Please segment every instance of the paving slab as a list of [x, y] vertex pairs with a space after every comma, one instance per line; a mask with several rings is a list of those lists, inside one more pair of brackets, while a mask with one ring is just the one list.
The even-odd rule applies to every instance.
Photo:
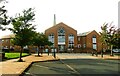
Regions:
[[112, 56], [108, 55], [103, 55], [103, 58], [102, 58], [100, 54], [98, 56], [94, 55], [93, 57], [90, 53], [63, 53], [61, 54], [57, 54], [57, 55], [60, 59], [107, 59], [116, 60], [120, 60], [120, 56], [115, 56], [117, 55]]
[[32, 62], [43, 61], [54, 60], [58, 60], [58, 58], [54, 58], [53, 56], [43, 55], [39, 57], [37, 55], [33, 54], [32, 55], [25, 57], [21, 58], [25, 61], [23, 62], [17, 62], [18, 59], [13, 59], [1, 62], [0, 63], [0, 67], [1, 71], [0, 69], [0, 75], [5, 76], [6, 75], [19, 76], [21, 73], [22, 75], [22, 73]]
[[81, 54], [79, 53], [75, 54], [71, 54], [68, 53], [64, 54], [57, 54], [57, 56], [55, 59], [54, 57], [50, 55], [51, 56], [46, 55], [46, 54], [40, 57], [39, 57], [35, 54], [29, 55], [31, 56], [23, 57], [21, 58], [25, 61], [23, 62], [17, 62], [18, 59], [13, 59], [1, 62], [0, 63], [0, 75], [4, 76], [8, 75], [11, 76], [9, 75], [14, 76], [18, 76], [23, 73], [24, 70], [33, 62], [43, 61], [54, 60], [58, 60], [59, 58], [62, 59], [80, 59], [78, 58], [84, 59], [110, 59], [115, 60], [113, 59], [117, 60], [116, 59], [120, 60], [120, 56], [113, 56], [113, 57], [109, 55], [104, 55], [103, 58], [101, 58], [101, 55], [96, 56], [98, 57], [94, 56], [91, 56], [91, 54]]
[[115, 55], [113, 56], [107, 55], [103, 55], [103, 57], [101, 57], [101, 55], [96, 56], [101, 59], [105, 59], [114, 60], [120, 60], [120, 56]]

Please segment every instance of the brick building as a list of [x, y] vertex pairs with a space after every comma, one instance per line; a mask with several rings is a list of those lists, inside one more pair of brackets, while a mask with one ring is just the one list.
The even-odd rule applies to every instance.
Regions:
[[[67, 25], [62, 22], [60, 23], [59, 23], [45, 30], [45, 35], [49, 38], [47, 39], [53, 43], [54, 44], [50, 47], [55, 47], [58, 53], [59, 52], [63, 52], [67, 51], [72, 50], [72, 52], [92, 52], [90, 51], [94, 49], [97, 50], [99, 53], [102, 49], [102, 46], [100, 40], [100, 36], [95, 30], [91, 31], [78, 34], [77, 35], [77, 30], [76, 30], [71, 27]], [[7, 48], [9, 49], [13, 47], [13, 45], [15, 50], [19, 50], [21, 48], [18, 46], [16, 46], [10, 43], [11, 36], [12, 37], [14, 37], [14, 35], [9, 35], [2, 37], [1, 42], [2, 40], [2, 48]], [[36, 48], [34, 47], [30, 47], [31, 50], [32, 48], [32, 53], [34, 50], [34, 53]]]
[[12, 35], [8, 35], [4, 36], [1, 38], [2, 40], [1, 39], [2, 43], [2, 48], [7, 49], [11, 49], [9, 48], [13, 45], [12, 44], [10, 41], [11, 37], [14, 37], [13, 33]]
[[50, 42], [51, 41], [53, 43], [53, 47], [56, 47], [58, 52], [60, 52], [64, 51], [69, 48], [73, 48], [77, 46], [77, 31], [71, 27], [70, 27], [67, 25], [61, 22], [61, 23], [58, 24], [51, 27], [46, 30], [45, 29], [45, 34], [48, 38]]
[[102, 47], [100, 39], [100, 35], [94, 30], [92, 31], [86, 32], [78, 34], [77, 39], [78, 37], [78, 48], [86, 49], [82, 51], [89, 52], [91, 51], [89, 50], [93, 50], [93, 49], [98, 51], [99, 53], [102, 49]]
[[1, 40], [1, 46], [2, 44], [1, 49], [13, 49], [17, 51], [21, 50], [20, 49], [20, 47], [12, 44], [11, 42], [11, 38], [14, 37], [14, 34], [10, 34], [12, 35], [7, 35], [2, 37]]

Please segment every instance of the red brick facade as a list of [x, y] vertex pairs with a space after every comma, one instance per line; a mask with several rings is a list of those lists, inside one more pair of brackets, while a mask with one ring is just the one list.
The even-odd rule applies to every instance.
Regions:
[[[90, 32], [82, 33], [81, 35], [78, 36], [78, 44], [81, 48], [86, 48], [86, 49], [94, 49], [93, 47], [95, 45], [96, 46], [96, 49], [95, 50], [97, 50], [99, 52], [102, 50], [102, 45], [100, 40], [100, 35], [94, 30]], [[93, 39], [95, 35], [95, 40], [93, 42]], [[89, 51], [86, 51], [86, 52], [89, 52]], [[81, 40], [79, 41], [79, 40]], [[95, 41], [95, 43], [94, 42]], [[79, 38], [80, 38], [80, 39]]]
[[[61, 22], [62, 23], [60, 23], [49, 28], [45, 30], [45, 34], [48, 38], [49, 40], [49, 35], [50, 37], [52, 33], [54, 44], [55, 45], [51, 46], [56, 48], [58, 52], [62, 50], [62, 51], [66, 51], [67, 48], [67, 51], [70, 47], [70, 49], [74, 49], [73, 52], [92, 52], [90, 51], [94, 49], [97, 50], [99, 53], [102, 49], [102, 44], [101, 46], [100, 36], [95, 30], [88, 32], [82, 33], [77, 35], [77, 31], [71, 27], [70, 27], [67, 25]], [[8, 37], [3, 37], [2, 40], [2, 47], [7, 47], [9, 50], [11, 46], [13, 46], [10, 42], [10, 36], [6, 36]], [[14, 46], [15, 51], [16, 50], [18, 50], [21, 48], [17, 46]], [[32, 47], [29, 48], [33, 50], [34, 49], [36, 48], [34, 46], [32, 49]], [[61, 30], [63, 34], [62, 36], [61, 34]], [[64, 42], [59, 42], [62, 40]], [[35, 53], [35, 50], [34, 51]]]
[[[54, 36], [54, 47], [59, 48], [58, 45], [59, 47], [58, 40], [58, 30], [62, 28], [63, 30], [64, 28], [65, 34], [65, 44], [61, 44], [65, 46], [64, 49], [68, 48], [69, 40], [68, 38], [71, 33], [74, 37], [74, 47], [78, 46], [77, 45], [77, 31], [76, 30], [61, 22], [62, 23], [56, 24], [58, 25], [52, 26], [52, 27], [47, 29], [46, 31], [45, 29], [45, 34], [47, 37], [51, 34], [55, 35]], [[58, 51], [59, 51], [59, 50], [58, 49]]]

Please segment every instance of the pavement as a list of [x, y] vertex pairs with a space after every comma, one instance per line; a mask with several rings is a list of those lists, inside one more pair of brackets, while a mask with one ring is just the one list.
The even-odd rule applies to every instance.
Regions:
[[120, 60], [120, 56], [115, 56], [111, 57], [110, 55], [104, 55], [104, 57], [102, 58], [101, 57], [99, 54], [96, 58], [96, 56], [91, 56], [91, 54], [79, 54], [81, 53], [72, 54], [66, 53], [66, 55], [63, 55], [58, 53], [56, 58], [55, 58], [52, 56], [51, 55], [49, 56], [45, 54], [44, 56], [44, 53], [42, 57], [38, 57], [34, 54], [31, 55], [26, 57], [22, 57], [22, 60], [23, 58], [24, 62], [17, 62], [18, 59], [14, 59], [8, 60], [1, 62], [0, 63], [0, 67], [1, 71], [0, 69], [0, 75], [4, 76], [8, 75], [11, 76], [9, 75], [14, 76], [18, 76], [23, 73], [26, 68], [33, 62], [44, 61], [54, 60], [58, 60], [60, 56], [60, 59], [64, 59], [67, 58], [67, 59], [71, 58], [75, 59], [74, 58], [78, 59], [76, 58], [86, 59], [93, 58], [91, 59], [110, 59], [114, 60], [115, 59]]
[[111, 56], [108, 54], [102, 56], [104, 57], [101, 57], [100, 53], [97, 57], [96, 55], [93, 56], [89, 53], [68, 53], [62, 54], [58, 53], [57, 56], [61, 59], [80, 59], [78, 58], [83, 59], [102, 59], [115, 60], [120, 60], [120, 56], [114, 55], [115, 56]]
[[54, 60], [58, 60], [58, 58], [54, 58], [53, 56], [43, 55], [40, 57], [36, 56], [38, 55], [33, 54], [31, 55], [26, 57], [22, 57], [22, 60], [23, 58], [24, 62], [17, 62], [18, 59], [14, 59], [8, 60], [1, 62], [0, 63], [0, 75], [5, 76], [17, 76], [21, 75], [24, 70], [33, 62], [45, 61]]
[[112, 60], [120, 60], [120, 56], [115, 55], [113, 56], [107, 55], [103, 55], [103, 57], [100, 56], [102, 55], [98, 55], [97, 58], [101, 59]]

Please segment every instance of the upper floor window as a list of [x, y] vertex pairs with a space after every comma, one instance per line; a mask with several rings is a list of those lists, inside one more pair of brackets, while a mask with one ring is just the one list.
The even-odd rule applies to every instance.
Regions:
[[48, 37], [48, 40], [53, 43], [54, 43], [54, 34], [50, 34]]
[[58, 35], [65, 35], [65, 30], [62, 28], [61, 27], [58, 31]]
[[61, 43], [65, 43], [65, 30], [62, 28], [61, 27], [58, 31], [58, 44]]
[[71, 33], [68, 37], [69, 42], [68, 47], [71, 48], [72, 47], [73, 49], [74, 45], [74, 35], [72, 34]]
[[78, 37], [78, 41], [80, 41], [80, 37]]
[[96, 43], [96, 35], [93, 35], [92, 39], [92, 43]]
[[74, 43], [74, 35], [72, 34], [70, 34], [68, 40], [69, 38], [69, 43]]

